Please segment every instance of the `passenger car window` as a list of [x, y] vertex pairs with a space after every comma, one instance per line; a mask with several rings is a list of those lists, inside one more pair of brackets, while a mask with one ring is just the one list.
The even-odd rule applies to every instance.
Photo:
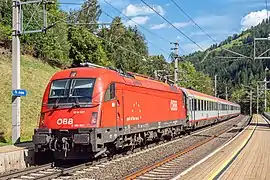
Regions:
[[108, 101], [114, 99], [115, 97], [115, 83], [111, 83], [109, 87], [107, 89], [105, 94], [104, 101]]

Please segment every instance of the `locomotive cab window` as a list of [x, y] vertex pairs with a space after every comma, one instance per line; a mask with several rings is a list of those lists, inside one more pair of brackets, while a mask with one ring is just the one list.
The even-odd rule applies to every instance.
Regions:
[[107, 101], [109, 101], [115, 98], [115, 83], [111, 83], [107, 89], [105, 95], [104, 99], [105, 103]]
[[70, 103], [71, 104], [75, 102], [80, 103], [91, 103], [92, 101], [92, 96], [94, 88], [95, 80], [96, 79], [92, 79], [88, 78], [90, 79], [66, 79], [54, 80], [51, 85], [50, 90], [48, 104], [54, 104], [61, 103], [66, 104]]

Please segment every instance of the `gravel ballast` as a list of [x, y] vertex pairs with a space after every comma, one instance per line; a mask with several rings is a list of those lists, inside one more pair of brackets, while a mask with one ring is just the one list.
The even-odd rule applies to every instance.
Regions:
[[[201, 146], [185, 154], [179, 158], [179, 168], [176, 168], [174, 173], [172, 173], [172, 176], [178, 174], [194, 164], [204, 157], [205, 157], [238, 133], [239, 129], [247, 124], [248, 117], [241, 115], [239, 116], [205, 129], [200, 130], [194, 134], [181, 138], [138, 152], [122, 157], [94, 166], [90, 166], [83, 169], [79, 171], [73, 173], [72, 177], [68, 177], [71, 179], [82, 179], [86, 178], [93, 179], [121, 179], [126, 176], [145, 167], [153, 164], [160, 161], [169, 156], [184, 150], [191, 146], [196, 144], [215, 135], [224, 130], [237, 125], [234, 129], [229, 132], [225, 133], [220, 136]], [[59, 179], [64, 179], [63, 177], [59, 177]]]

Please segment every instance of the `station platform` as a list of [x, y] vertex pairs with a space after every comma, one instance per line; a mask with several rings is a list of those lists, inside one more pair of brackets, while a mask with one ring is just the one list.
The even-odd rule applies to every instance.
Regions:
[[10, 152], [15, 151], [19, 151], [25, 149], [32, 149], [34, 148], [34, 144], [31, 142], [25, 142], [27, 143], [22, 143], [14, 145], [10, 145], [0, 146], [0, 153]]
[[34, 165], [34, 146], [32, 142], [28, 142], [26, 143], [22, 143], [14, 145], [10, 145], [2, 146], [0, 148], [0, 174], [3, 173], [5, 173], [14, 170], [19, 170], [23, 169], [32, 165]]
[[221, 180], [230, 179], [238, 179], [236, 180], [245, 179], [257, 179], [255, 180], [264, 179], [270, 179], [270, 130], [269, 121], [260, 115], [253, 115], [251, 122], [245, 129], [231, 140], [224, 145], [213, 152], [191, 167], [174, 178], [174, 180], [179, 179], [223, 179]]

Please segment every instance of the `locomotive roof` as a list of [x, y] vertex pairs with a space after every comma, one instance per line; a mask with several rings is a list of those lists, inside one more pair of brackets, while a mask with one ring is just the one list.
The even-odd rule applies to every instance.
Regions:
[[76, 72], [77, 74], [75, 75], [82, 78], [85, 77], [89, 77], [90, 74], [89, 74], [91, 71], [91, 76], [95, 78], [96, 77], [98, 77], [107, 72], [108, 70], [100, 68], [91, 68], [85, 67], [81, 67], [79, 68], [72, 68], [64, 70], [57, 72], [53, 75], [52, 80], [57, 79], [61, 79], [70, 77], [70, 73], [72, 72]]
[[81, 67], [77, 68], [72, 68], [60, 71], [60, 72], [55, 73], [51, 80], [60, 79], [62, 79], [70, 77], [71, 72], [77, 72], [76, 76], [82, 78], [96, 78], [108, 73], [111, 80], [116, 82], [120, 82], [124, 83], [128, 85], [143, 87], [151, 89], [157, 89], [157, 90], [173, 92], [178, 93], [185, 92], [188, 96], [192, 96], [198, 99], [213, 101], [217, 101], [233, 105], [239, 105], [232, 102], [219, 98], [214, 97], [194, 90], [183, 88], [184, 87], [177, 88], [166, 83], [148, 78], [138, 74], [130, 74], [130, 76], [125, 76], [125, 75], [118, 72], [117, 71], [106, 68], [100, 68], [84, 67]]
[[197, 99], [212, 101], [216, 102], [216, 101], [225, 103], [227, 104], [239, 106], [238, 104], [232, 102], [219, 98], [206, 94], [199, 92], [194, 90], [188, 89], [181, 87], [182, 90], [189, 96], [195, 97]]
[[125, 74], [121, 74], [120, 72], [107, 68], [102, 68], [84, 67], [80, 67], [78, 68], [72, 68], [60, 71], [54, 74], [54, 75], [51, 80], [62, 79], [71, 77], [70, 76], [71, 72], [76, 72], [76, 77], [84, 78], [88, 78], [92, 77], [93, 78], [97, 78], [105, 74], [107, 74], [107, 78], [109, 75], [111, 81], [124, 83], [128, 85], [143, 87], [151, 89], [157, 89], [157, 90], [173, 92], [178, 93], [182, 93], [182, 91], [174, 86], [170, 86], [169, 84], [159, 81], [147, 78], [148, 77], [143, 77], [143, 75], [135, 74], [128, 74], [130, 75]]

